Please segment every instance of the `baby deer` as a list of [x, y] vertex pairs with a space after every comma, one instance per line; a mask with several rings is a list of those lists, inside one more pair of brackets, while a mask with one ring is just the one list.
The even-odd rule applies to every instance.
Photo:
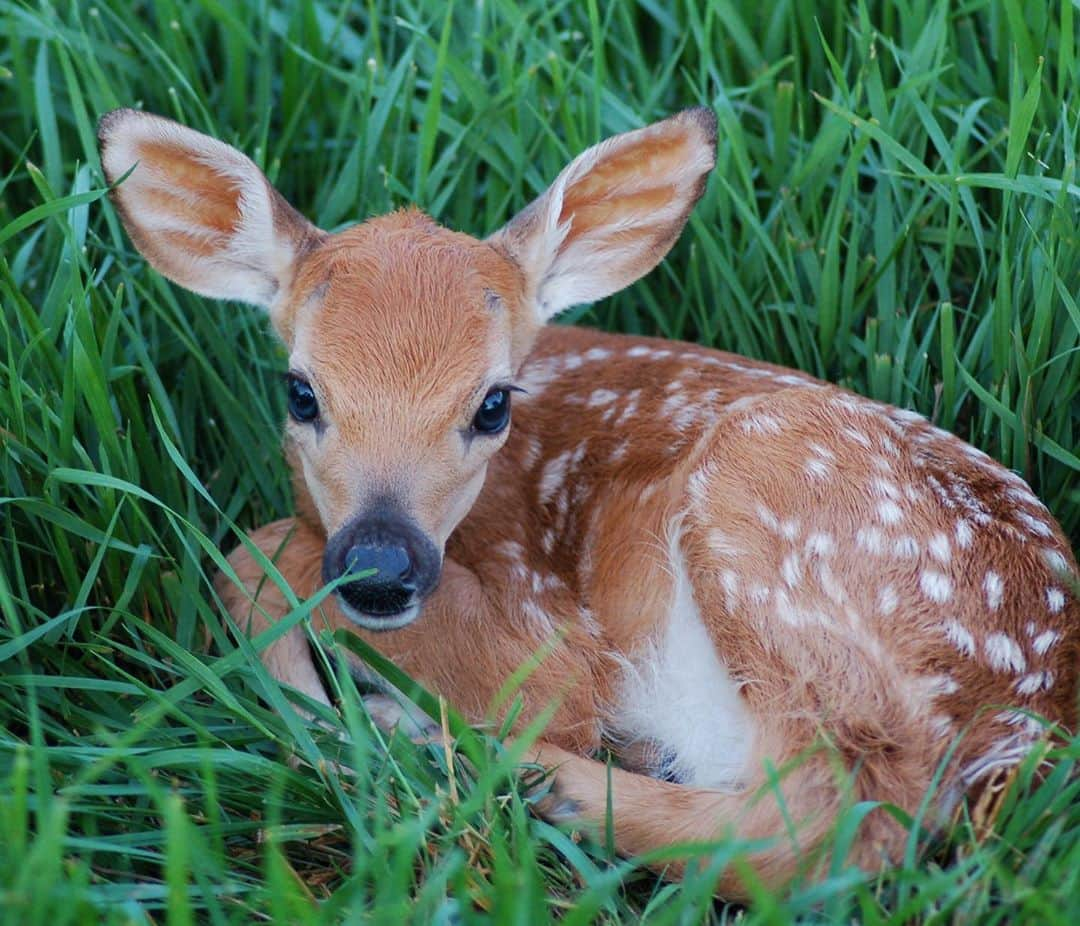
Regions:
[[[964, 795], [1018, 762], [1053, 724], [1074, 725], [1080, 651], [1080, 607], [1069, 585], [1077, 566], [1063, 532], [1021, 478], [926, 420], [791, 371], [689, 344], [543, 325], [562, 310], [621, 290], [657, 265], [679, 235], [715, 161], [716, 120], [708, 109], [695, 109], [610, 139], [577, 156], [543, 195], [485, 241], [446, 229], [410, 208], [330, 234], [305, 221], [238, 150], [160, 117], [119, 109], [100, 120], [101, 160], [114, 191], [113, 200], [136, 245], [159, 272], [197, 293], [261, 305], [289, 350], [287, 452], [296, 476], [297, 514], [250, 534], [302, 597], [344, 577], [320, 619], [351, 629], [474, 721], [482, 721], [509, 674], [540, 651], [547, 653], [524, 683], [522, 723], [557, 704], [536, 754], [555, 774], [546, 812], [603, 825], [610, 795], [616, 849], [625, 854], [731, 834], [766, 841], [751, 863], [767, 885], [784, 883], [822, 841], [844, 800], [884, 800], [915, 811], [944, 760], [948, 762], [934, 797], [939, 820]], [[222, 587], [235, 621], [261, 631], [290, 607], [243, 547], [230, 557], [244, 587]], [[299, 629], [263, 654], [272, 674], [315, 699], [328, 699]], [[863, 822], [851, 857], [870, 869], [900, 855], [907, 833], [881, 808]], [[745, 883], [729, 872], [717, 887], [730, 898], [745, 895]], [[604, 747], [619, 757], [618, 770], [590, 756]]]

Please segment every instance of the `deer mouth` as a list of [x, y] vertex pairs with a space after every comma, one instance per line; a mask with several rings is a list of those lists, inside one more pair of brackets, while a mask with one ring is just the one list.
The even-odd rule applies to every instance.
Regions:
[[415, 602], [398, 612], [391, 614], [371, 614], [356, 610], [339, 594], [338, 603], [343, 613], [354, 623], [363, 629], [380, 632], [395, 630], [402, 628], [413, 622], [419, 615], [421, 607], [420, 602]]

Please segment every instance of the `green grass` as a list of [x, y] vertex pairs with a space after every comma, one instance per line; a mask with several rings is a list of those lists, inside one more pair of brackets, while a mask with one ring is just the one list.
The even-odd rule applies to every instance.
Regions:
[[[671, 258], [639, 286], [569, 320], [689, 339], [788, 364], [929, 415], [1025, 475], [1076, 541], [1080, 534], [1080, 234], [1078, 9], [1071, 1], [790, 0], [437, 2], [37, 2], [0, 1], [0, 842], [0, 917], [23, 923], [473, 922], [729, 922], [740, 912], [710, 901], [706, 876], [675, 886], [534, 819], [494, 743], [467, 735], [469, 763], [373, 732], [347, 679], [340, 681], [347, 746], [303, 721], [254, 655], [267, 639], [239, 646], [214, 595], [211, 578], [240, 531], [290, 511], [290, 489], [279, 449], [283, 356], [255, 310], [204, 301], [168, 285], [139, 259], [104, 199], [93, 134], [97, 115], [118, 105], [143, 105], [241, 146], [306, 214], [330, 229], [413, 200], [449, 225], [484, 235], [548, 184], [568, 158], [601, 137], [703, 102], [721, 119], [717, 174]], [[827, 881], [756, 901], [743, 922], [1080, 922], [1080, 739], [1060, 751], [1045, 783], [1014, 788], [988, 834], [962, 820], [943, 844], [866, 884], [839, 868]], [[709, 857], [720, 866], [739, 848], [722, 842]], [[840, 845], [858, 818], [856, 807], [837, 827]], [[326, 762], [344, 750], [352, 776]]]

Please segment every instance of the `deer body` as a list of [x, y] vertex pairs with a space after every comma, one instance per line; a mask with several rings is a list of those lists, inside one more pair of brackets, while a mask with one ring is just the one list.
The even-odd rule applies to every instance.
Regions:
[[[523, 684], [524, 721], [557, 704], [537, 755], [557, 772], [549, 814], [603, 822], [610, 774], [616, 845], [626, 854], [733, 831], [748, 838], [782, 835], [788, 813], [798, 830], [753, 858], [761, 877], [781, 883], [819, 842], [843, 800], [834, 761], [851, 777], [853, 799], [886, 800], [914, 811], [960, 733], [936, 800], [940, 811], [1025, 755], [1045, 731], [1033, 714], [1067, 725], [1075, 723], [1080, 611], [1066, 578], [1075, 567], [1066, 539], [1023, 480], [917, 415], [876, 403], [788, 370], [685, 344], [539, 325], [564, 306], [605, 296], [653, 267], [677, 236], [712, 164], [715, 124], [706, 111], [692, 111], [589, 150], [569, 166], [546, 194], [487, 242], [450, 232], [409, 210], [326, 236], [291, 211], [239, 152], [158, 118], [122, 110], [102, 120], [103, 164], [111, 178], [143, 161], [115, 194], [132, 236], [159, 269], [195, 290], [262, 302], [291, 351], [289, 451], [297, 476], [298, 514], [250, 534], [302, 597], [373, 562], [376, 578], [347, 582], [321, 612], [330, 625], [348, 626], [474, 721], [483, 720], [508, 676], [538, 653], [545, 655]], [[242, 584], [221, 583], [223, 599], [240, 625], [260, 629], [290, 608], [243, 547], [230, 557]], [[327, 699], [299, 629], [263, 654], [273, 674], [319, 700]], [[853, 856], [867, 866], [900, 853], [906, 834], [879, 810], [863, 826]], [[769, 767], [792, 763], [776, 794], [760, 795]], [[589, 758], [603, 746], [621, 757], [621, 771]], [[745, 887], [729, 874], [719, 889], [738, 897]]]

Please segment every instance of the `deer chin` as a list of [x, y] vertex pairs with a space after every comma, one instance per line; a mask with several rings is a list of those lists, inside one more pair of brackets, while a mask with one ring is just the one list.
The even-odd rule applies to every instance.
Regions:
[[410, 604], [403, 610], [397, 613], [380, 615], [362, 613], [351, 606], [339, 595], [335, 595], [338, 605], [344, 615], [355, 624], [366, 630], [377, 632], [382, 632], [400, 629], [410, 624], [419, 616], [421, 609], [421, 603], [417, 601]]

